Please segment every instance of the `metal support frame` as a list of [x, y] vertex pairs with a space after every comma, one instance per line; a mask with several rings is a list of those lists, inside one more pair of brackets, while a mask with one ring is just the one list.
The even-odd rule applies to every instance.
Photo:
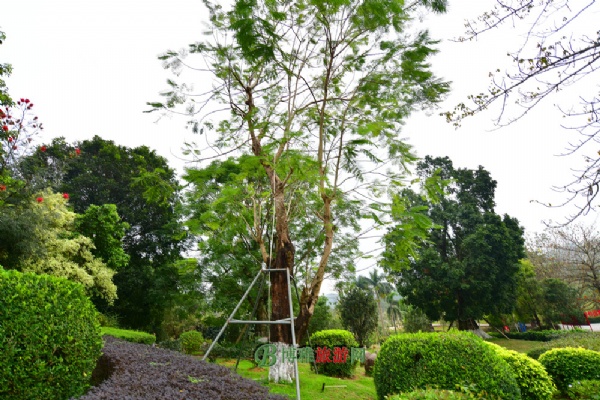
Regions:
[[[287, 268], [266, 269], [261, 268], [254, 279], [225, 323], [218, 334], [213, 341], [202, 359], [204, 361], [206, 360], [213, 348], [220, 338], [229, 324], [275, 324], [290, 325], [292, 340], [292, 347], [297, 348], [294, 323], [293, 305], [291, 291], [290, 273]], [[258, 279], [263, 273], [277, 272], [285, 271], [288, 288], [288, 293], [290, 314], [290, 318], [286, 318], [274, 321], [265, 321], [239, 320], [233, 318], [257, 281]], [[300, 394], [299, 377], [297, 357], [294, 357], [294, 363], [296, 391], [296, 399], [301, 400]]]

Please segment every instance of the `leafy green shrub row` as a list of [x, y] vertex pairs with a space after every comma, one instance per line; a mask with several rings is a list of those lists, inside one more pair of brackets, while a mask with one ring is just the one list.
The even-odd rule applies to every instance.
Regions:
[[108, 327], [101, 327], [101, 332], [103, 336], [106, 335], [122, 339], [131, 342], [135, 343], [139, 343], [151, 345], [156, 342], [156, 337], [153, 335], [145, 332]]
[[524, 400], [548, 400], [553, 398], [556, 388], [551, 378], [542, 365], [537, 361], [521, 353], [506, 349], [493, 343], [485, 342], [495, 350], [497, 354], [505, 360], [511, 368], [521, 391], [521, 398]]
[[468, 332], [454, 332], [450, 333], [425, 333], [403, 334], [390, 337], [381, 348], [374, 368], [374, 378], [378, 399], [381, 400], [390, 395], [433, 386], [438, 388], [453, 390], [457, 385], [468, 386], [474, 385], [478, 392], [484, 392], [491, 396], [499, 397], [505, 400], [520, 399], [520, 389], [508, 364], [490, 347], [484, 343], [482, 339]]
[[532, 330], [524, 332], [507, 332], [503, 335], [498, 332], [488, 332], [492, 337], [501, 338], [507, 337], [510, 339], [514, 339], [532, 341], [537, 341], [546, 342], [558, 339], [567, 336], [575, 334], [585, 332], [579, 329], [577, 330], [550, 330], [534, 331]]
[[333, 362], [334, 352], [336, 347], [342, 348], [346, 348], [348, 352], [346, 362], [342, 362], [316, 363], [318, 373], [329, 376], [342, 377], [352, 377], [359, 361], [351, 362], [351, 348], [358, 348], [358, 343], [351, 332], [344, 330], [334, 329], [332, 330], [323, 330], [315, 333], [310, 337], [312, 349], [316, 352], [320, 348], [327, 348], [331, 353], [331, 359]]
[[232, 400], [287, 400], [282, 396], [269, 394], [267, 388], [251, 380], [243, 378], [224, 367], [204, 362], [187, 355], [141, 344], [128, 342], [106, 336], [103, 350], [107, 365], [112, 368], [110, 377], [97, 386], [93, 387], [84, 395], [76, 400], [134, 399], [139, 400], [202, 400], [209, 399]]
[[168, 339], [157, 343], [157, 346], [163, 349], [164, 349], [181, 352], [182, 350], [181, 340], [179, 339]]
[[566, 391], [566, 394], [572, 399], [579, 399], [600, 400], [600, 380], [581, 380], [579, 381], [575, 381], [570, 385]]
[[7, 400], [46, 399], [63, 399], [82, 394], [89, 385], [89, 381], [102, 347], [102, 341], [95, 308], [85, 293], [83, 286], [65, 279], [45, 275], [25, 274], [14, 271], [6, 271], [0, 268], [0, 398]]
[[537, 360], [541, 354], [553, 348], [580, 347], [596, 351], [600, 351], [600, 332], [588, 332], [577, 331], [546, 343], [542, 343], [539, 348], [534, 349], [528, 352], [527, 355]]
[[578, 380], [600, 380], [600, 353], [598, 352], [581, 348], [556, 348], [548, 351], [540, 356], [539, 361], [546, 369], [561, 392], [565, 393], [569, 387], [569, 385]]
[[394, 396], [388, 397], [387, 400], [436, 400], [440, 399], [445, 400], [453, 400], [472, 399], [477, 398], [470, 394], [449, 390], [437, 389], [422, 389], [411, 392], [399, 394]]
[[194, 330], [185, 332], [180, 335], [181, 346], [184, 353], [189, 354], [198, 354], [200, 351], [204, 342], [203, 335], [197, 331]]

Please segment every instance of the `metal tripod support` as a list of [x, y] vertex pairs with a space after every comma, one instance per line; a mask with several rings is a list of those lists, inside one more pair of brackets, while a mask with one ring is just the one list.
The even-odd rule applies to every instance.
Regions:
[[[290, 325], [292, 340], [292, 345], [296, 350], [297, 346], [295, 333], [293, 307], [291, 289], [290, 274], [288, 268], [270, 269], [261, 268], [252, 282], [223, 326], [203, 357], [202, 360], [205, 361], [216, 344], [224, 332], [228, 324], [273, 324]], [[239, 320], [233, 318], [257, 281], [261, 274], [273, 272], [278, 272], [285, 271], [288, 289], [288, 294], [290, 314], [290, 318], [286, 318], [274, 321], [263, 321]], [[297, 357], [294, 357], [295, 382], [296, 388], [296, 399], [301, 400], [300, 391]]]

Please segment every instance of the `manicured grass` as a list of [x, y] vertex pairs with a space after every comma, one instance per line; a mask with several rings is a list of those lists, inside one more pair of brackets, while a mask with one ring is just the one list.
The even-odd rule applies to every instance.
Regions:
[[531, 341], [522, 340], [514, 339], [505, 339], [493, 338], [486, 341], [497, 344], [510, 350], [513, 350], [522, 353], [526, 353], [531, 350], [537, 348], [542, 347], [545, 342]]
[[149, 345], [153, 344], [157, 340], [155, 336], [145, 332], [131, 330], [121, 329], [110, 327], [101, 327], [101, 334], [102, 336], [106, 335], [122, 339], [130, 342], [147, 344]]
[[[318, 375], [311, 371], [308, 363], [299, 363], [300, 386], [302, 399], [321, 400], [335, 400], [339, 399], [358, 400], [376, 400], [376, 393], [373, 378], [365, 376], [364, 368], [359, 366], [356, 370], [354, 378], [350, 379], [343, 379], [328, 377], [322, 375]], [[270, 393], [286, 395], [295, 399], [296, 395], [295, 387], [295, 383], [287, 384], [277, 384], [268, 382], [268, 368], [253, 367], [252, 363], [246, 360], [242, 360], [237, 370], [238, 374], [246, 378], [252, 379], [268, 387]], [[233, 369], [235, 365], [235, 360], [218, 359], [216, 363], [229, 367]], [[323, 382], [326, 386], [324, 392], [322, 392]], [[327, 387], [334, 386], [344, 386], [342, 387]]]

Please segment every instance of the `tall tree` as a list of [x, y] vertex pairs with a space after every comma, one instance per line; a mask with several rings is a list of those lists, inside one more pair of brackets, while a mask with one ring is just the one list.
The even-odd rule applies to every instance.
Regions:
[[[432, 230], [430, 237], [420, 250], [417, 258], [410, 260], [410, 265], [397, 273], [398, 291], [409, 303], [422, 309], [431, 320], [444, 319], [457, 322], [460, 330], [475, 330], [479, 328], [476, 321], [489, 313], [511, 313], [515, 304], [516, 275], [519, 270], [519, 261], [524, 255], [522, 232], [517, 220], [506, 215], [501, 217], [494, 212], [494, 194], [496, 183], [482, 166], [475, 170], [454, 168], [449, 158], [433, 158], [428, 156], [417, 166], [418, 174], [428, 176], [438, 172], [444, 179], [451, 179], [452, 183], [448, 186], [446, 195], [436, 204], [429, 204], [428, 216], [438, 225], [438, 229]], [[381, 263], [386, 268], [393, 269], [395, 259], [388, 256], [391, 252], [387, 251]], [[387, 246], [394, 247], [394, 242], [387, 242]]]
[[380, 274], [378, 270], [376, 269], [370, 271], [368, 277], [364, 276], [359, 276], [357, 282], [357, 286], [363, 289], [371, 290], [377, 303], [378, 309], [378, 324], [380, 329], [378, 331], [378, 342], [381, 328], [385, 325], [382, 307], [382, 302], [386, 297], [389, 294], [393, 291], [393, 286], [385, 280], [384, 276]]
[[[412, 159], [409, 148], [398, 135], [401, 124], [413, 109], [435, 105], [448, 90], [448, 84], [435, 78], [425, 62], [435, 50], [427, 32], [410, 33], [405, 30], [413, 14], [421, 10], [445, 11], [446, 0], [419, 0], [406, 7], [402, 2], [383, 2], [371, 0], [318, 1], [253, 1], [237, 0], [227, 12], [220, 5], [205, 2], [210, 14], [210, 33], [206, 40], [192, 44], [186, 52], [169, 51], [159, 58], [177, 72], [194, 61], [182, 60], [188, 54], [201, 56], [201, 70], [207, 74], [212, 86], [203, 97], [189, 91], [189, 86], [170, 80], [165, 102], [149, 103], [156, 110], [171, 110], [184, 103], [193, 119], [190, 124], [196, 132], [205, 133], [210, 144], [219, 154], [244, 149], [257, 158], [269, 185], [269, 194], [274, 203], [275, 239], [273, 258], [263, 255], [262, 263], [272, 268], [287, 269], [292, 276], [297, 272], [295, 239], [290, 227], [294, 223], [288, 210], [291, 182], [302, 179], [309, 183], [308, 191], [319, 200], [319, 234], [323, 238], [318, 260], [302, 290], [299, 315], [296, 324], [298, 339], [304, 335], [318, 299], [337, 235], [335, 205], [340, 199], [356, 200], [355, 190], [359, 188], [368, 193], [381, 193], [390, 181], [371, 180], [371, 176], [382, 177], [381, 166], [396, 164], [395, 173], [391, 173], [392, 183], [401, 181], [404, 164]], [[272, 319], [289, 318], [287, 286], [284, 273], [274, 271], [271, 275], [273, 304]], [[276, 341], [291, 343], [290, 331], [278, 325], [272, 325], [271, 337]], [[313, 158], [313, 167], [309, 171], [292, 167], [299, 153]], [[215, 113], [214, 106], [204, 109], [209, 104], [222, 103], [229, 114]], [[207, 132], [216, 133], [212, 140]]]
[[[45, 152], [38, 152], [23, 167], [23, 174], [38, 185], [48, 184], [70, 195], [70, 202], [76, 212], [84, 214], [91, 205], [100, 206], [98, 217], [103, 218], [101, 210], [105, 205], [114, 204], [121, 218], [129, 227], [122, 238], [123, 248], [128, 258], [126, 266], [122, 254], [110, 261], [121, 265], [113, 279], [118, 289], [118, 299], [110, 310], [118, 316], [122, 324], [132, 328], [148, 330], [161, 334], [161, 323], [165, 311], [176, 293], [179, 274], [175, 264], [181, 259], [185, 236], [179, 217], [179, 185], [172, 170], [165, 159], [146, 147], [128, 148], [97, 137], [70, 146], [60, 138], [47, 145]], [[90, 226], [82, 220], [81, 229], [85, 230]], [[39, 174], [40, 167], [44, 173]]]
[[[478, 94], [470, 95], [467, 103], [461, 103], [452, 111], [444, 113], [447, 119], [458, 126], [462, 119], [487, 109], [497, 102], [501, 109], [494, 120], [497, 126], [506, 126], [524, 117], [534, 108], [552, 101], [567, 121], [561, 125], [582, 135], [579, 141], [570, 142], [566, 153], [583, 152], [587, 144], [597, 142], [600, 131], [600, 98], [595, 79], [600, 65], [600, 38], [596, 23], [599, 4], [593, 0], [544, 0], [535, 2], [530, 0], [498, 0], [492, 10], [486, 12], [475, 20], [466, 21], [466, 35], [458, 40], [480, 40], [486, 32], [502, 27], [513, 30], [522, 26], [525, 30], [522, 42], [507, 51], [514, 65], [506, 72], [500, 70], [490, 73], [492, 81], [488, 89]], [[586, 162], [584, 167], [576, 171], [574, 181], [556, 188], [567, 193], [565, 204], [572, 202], [579, 207], [579, 211], [569, 217], [568, 223], [590, 210], [593, 202], [600, 192], [600, 157], [590, 155], [589, 151], [583, 155]], [[564, 89], [577, 83], [576, 96], [564, 96]], [[507, 49], [498, 49], [500, 55], [506, 54]], [[568, 104], [570, 100], [580, 104]]]
[[377, 306], [371, 292], [355, 286], [340, 299], [338, 306], [343, 326], [355, 335], [355, 337], [361, 347], [366, 345], [369, 335], [375, 331], [377, 327], [377, 316], [376, 312]]

